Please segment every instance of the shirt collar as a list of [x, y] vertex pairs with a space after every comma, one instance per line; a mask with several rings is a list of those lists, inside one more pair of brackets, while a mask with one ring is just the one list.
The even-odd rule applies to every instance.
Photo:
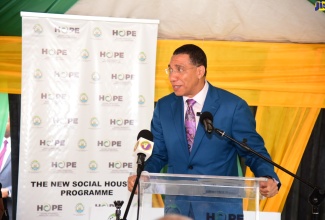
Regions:
[[[193, 99], [197, 102], [196, 103], [200, 105], [201, 106], [203, 106], [208, 90], [209, 85], [208, 84], [206, 80], [205, 83], [205, 84], [202, 90], [191, 99]], [[186, 100], [190, 98], [186, 96], [183, 96], [183, 101], [185, 105]]]

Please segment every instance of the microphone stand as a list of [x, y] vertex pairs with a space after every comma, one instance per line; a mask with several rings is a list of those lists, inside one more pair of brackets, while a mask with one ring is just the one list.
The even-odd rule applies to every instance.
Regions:
[[115, 214], [116, 218], [116, 220], [120, 220], [121, 210], [120, 210], [124, 202], [125, 201], [121, 201], [117, 200], [119, 201], [114, 201], [114, 204], [116, 208]]
[[[319, 206], [323, 201], [325, 197], [325, 191], [312, 184], [289, 171], [283, 167], [277, 164], [268, 158], [262, 155], [250, 148], [247, 144], [247, 139], [243, 139], [242, 143], [230, 137], [223, 131], [219, 129], [215, 128], [213, 128], [214, 131], [222, 137], [225, 137], [230, 140], [234, 142], [245, 149], [263, 159], [269, 163], [283, 171], [293, 177], [297, 179], [308, 186], [313, 189], [313, 191], [309, 196], [309, 202], [312, 206], [312, 212], [313, 220], [318, 220], [319, 216]], [[213, 131], [209, 132], [207, 133], [211, 133]]]
[[131, 193], [126, 209], [122, 220], [127, 220], [127, 216], [136, 190], [139, 183], [139, 180], [141, 176], [141, 174], [144, 169], [144, 160], [146, 156], [145, 154], [139, 152], [137, 162], [138, 166], [137, 171], [137, 176]]

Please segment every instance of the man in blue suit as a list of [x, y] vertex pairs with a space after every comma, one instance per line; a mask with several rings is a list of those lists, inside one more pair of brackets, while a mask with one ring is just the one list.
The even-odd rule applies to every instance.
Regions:
[[[152, 155], [146, 162], [144, 170], [154, 173], [159, 173], [162, 168], [167, 165], [168, 169], [167, 173], [178, 174], [184, 174], [230, 176], [238, 176], [237, 160], [238, 156], [245, 158], [245, 163], [252, 170], [256, 177], [267, 177], [268, 181], [260, 184], [260, 194], [266, 197], [271, 197], [277, 194], [280, 185], [279, 180], [274, 171], [274, 167], [254, 154], [250, 153], [236, 144], [215, 133], [207, 134], [204, 127], [199, 121], [199, 112], [210, 112], [213, 116], [213, 126], [224, 131], [228, 135], [237, 140], [241, 141], [247, 139], [247, 145], [257, 152], [270, 159], [271, 159], [264, 145], [263, 139], [256, 131], [256, 123], [248, 105], [244, 100], [237, 96], [220, 88], [216, 88], [206, 81], [207, 67], [207, 59], [203, 50], [197, 46], [192, 44], [188, 44], [180, 47], [175, 50], [166, 71], [174, 92], [158, 100], [154, 112], [151, 124], [151, 129], [154, 139], [154, 149]], [[186, 132], [185, 123], [187, 104], [186, 99], [194, 99], [195, 103], [192, 107], [196, 115], [195, 120], [196, 126], [194, 134], [194, 140], [192, 144], [188, 144]], [[181, 214], [185, 214], [195, 219], [195, 211], [190, 207], [180, 209]], [[134, 177], [129, 177], [129, 190], [133, 189]], [[196, 217], [196, 219], [204, 219], [201, 217]]]
[[[11, 148], [10, 127], [10, 120], [8, 117], [8, 121], [6, 127], [5, 134], [3, 139], [3, 143], [6, 142], [6, 150], [2, 156], [2, 164], [0, 164], [0, 182], [2, 185], [1, 191], [3, 200], [6, 210], [6, 212], [4, 216], [3, 215], [3, 220], [7, 220], [12, 219], [12, 208], [13, 204], [11, 196], [12, 186], [11, 162]], [[4, 144], [1, 145], [0, 152], [1, 152], [4, 147]]]

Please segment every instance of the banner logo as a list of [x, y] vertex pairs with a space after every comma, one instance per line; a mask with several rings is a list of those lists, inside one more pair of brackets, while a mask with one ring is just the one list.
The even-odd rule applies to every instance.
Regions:
[[55, 205], [46, 204], [42, 205], [37, 205], [37, 211], [42, 211], [46, 212], [55, 211], [62, 211], [63, 209], [62, 205]]
[[120, 118], [118, 119], [110, 119], [109, 123], [111, 124], [109, 125], [125, 126], [131, 126], [135, 125], [135, 121], [131, 119], [124, 119]]
[[35, 24], [33, 28], [34, 32], [34, 33], [39, 34], [41, 34], [43, 31], [43, 29], [41, 25], [40, 24], [36, 24], [36, 26]]
[[141, 52], [138, 56], [138, 60], [142, 62], [144, 62], [146, 59], [146, 54], [143, 52]]
[[120, 29], [122, 30], [112, 30], [112, 36], [116, 42], [117, 41], [130, 42], [135, 41], [135, 40], [137, 36], [137, 31], [133, 30], [126, 30]]
[[33, 75], [35, 79], [41, 79], [43, 75], [41, 70], [39, 69], [37, 69], [35, 70]]
[[54, 28], [54, 33], [58, 33], [67, 34], [71, 33], [76, 34], [80, 34], [80, 28], [78, 27], [61, 27], [59, 26]]
[[94, 28], [93, 32], [93, 36], [97, 38], [100, 37], [101, 37], [102, 33], [101, 29], [97, 27], [95, 28]]
[[94, 128], [97, 128], [99, 125], [99, 121], [96, 117], [92, 117], [90, 121], [90, 126]]
[[87, 147], [87, 143], [84, 139], [80, 139], [78, 142], [78, 148], [83, 150]]
[[38, 116], [34, 116], [32, 120], [33, 125], [37, 126], [41, 125], [42, 121], [40, 117]]
[[68, 54], [67, 50], [66, 49], [62, 49], [48, 48], [43, 48], [41, 49], [41, 53], [42, 55], [46, 55], [55, 56], [53, 55], [60, 56], [67, 56]]
[[59, 78], [62, 79], [68, 79], [66, 78], [70, 79], [77, 78], [78, 80], [80, 73], [76, 71], [77, 72], [67, 71], [54, 71], [54, 76]]
[[108, 162], [108, 168], [112, 169], [118, 172], [128, 172], [129, 169], [132, 169], [133, 165], [131, 162], [126, 162], [116, 161], [114, 162]]
[[65, 146], [65, 140], [58, 140], [60, 139], [52, 140], [54, 139], [48, 140], [40, 139], [39, 144], [41, 146], [53, 146], [51, 147], [55, 146], [53, 147], [58, 146]]
[[114, 59], [112, 58], [117, 59], [123, 59], [124, 57], [124, 52], [118, 51], [100, 51], [99, 53], [99, 57], [103, 58]]
[[125, 82], [134, 80], [135, 79], [135, 75], [133, 74], [125, 74], [121, 73], [117, 74], [118, 73], [115, 73], [111, 74], [111, 79], [117, 81], [121, 81]]
[[31, 169], [34, 171], [38, 171], [40, 168], [40, 164], [37, 160], [33, 160], [31, 163]]
[[88, 166], [91, 171], [93, 171], [97, 170], [98, 166], [97, 162], [93, 160], [91, 161], [90, 161]]
[[88, 101], [88, 97], [86, 93], [82, 93], [79, 97], [79, 101], [83, 104], [87, 103]]
[[115, 151], [115, 152], [119, 150], [117, 149], [122, 147], [122, 141], [118, 140], [98, 140], [97, 143], [97, 147], [99, 147], [101, 151]]
[[89, 58], [89, 54], [88, 50], [84, 49], [83, 49], [80, 54], [81, 58], [84, 59], [84, 60]]
[[102, 106], [119, 106], [123, 103], [124, 97], [121, 95], [111, 94], [108, 94], [104, 95], [98, 95], [98, 101], [102, 103]]
[[61, 216], [58, 214], [63, 211], [63, 205], [59, 204], [46, 204], [42, 205], [36, 205], [36, 210], [39, 214], [39, 217], [49, 217], [54, 218], [52, 217], [57, 217]]
[[136, 31], [128, 30], [112, 30], [112, 36], [127, 37], [136, 37], [137, 32]]
[[68, 168], [77, 168], [77, 162], [71, 162], [60, 161], [56, 162], [52, 162], [51, 165], [54, 168], [61, 168], [59, 169]]
[[94, 81], [99, 81], [100, 79], [100, 74], [97, 72], [93, 72], [91, 76], [91, 79]]
[[78, 118], [70, 118], [56, 117], [52, 119], [54, 125], [78, 125], [79, 121], [78, 123]]
[[145, 97], [143, 95], [139, 95], [138, 104], [141, 105], [145, 104]]
[[68, 99], [68, 95], [64, 93], [41, 93], [40, 96], [41, 99], [50, 100], [54, 101], [53, 100], [59, 101], [57, 100], [66, 100]]
[[84, 211], [84, 205], [82, 203], [78, 203], [75, 207], [75, 211], [79, 214], [83, 213]]

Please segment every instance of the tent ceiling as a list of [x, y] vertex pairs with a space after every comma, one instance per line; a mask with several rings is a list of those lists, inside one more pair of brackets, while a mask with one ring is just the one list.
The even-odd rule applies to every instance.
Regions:
[[232, 0], [153, 0], [135, 0], [131, 1], [127, 0], [79, 0], [71, 9], [67, 11], [67, 14], [77, 14], [97, 16], [155, 19], [160, 20], [158, 37], [161, 39], [189, 39], [212, 40], [256, 41], [287, 42], [314, 43], [325, 42], [325, 14], [320, 11], [315, 11], [315, 7], [311, 2], [304, 0], [280, 0], [264, 1], [248, 0], [244, 1]]
[[9, 0], [3, 0], [0, 4], [0, 32], [1, 35], [8, 35], [17, 36], [21, 35], [21, 22], [20, 11], [41, 12], [50, 13], [113, 17], [127, 18], [154, 19], [160, 21], [158, 33], [159, 39], [187, 39], [210, 40], [251, 41], [278, 42], [317, 43], [325, 43], [325, 13], [319, 11], [315, 11], [314, 0], [280, 0], [264, 1], [248, 0], [244, 1], [232, 0], [153, 0], [67, 0], [19, 0], [15, 1]]

